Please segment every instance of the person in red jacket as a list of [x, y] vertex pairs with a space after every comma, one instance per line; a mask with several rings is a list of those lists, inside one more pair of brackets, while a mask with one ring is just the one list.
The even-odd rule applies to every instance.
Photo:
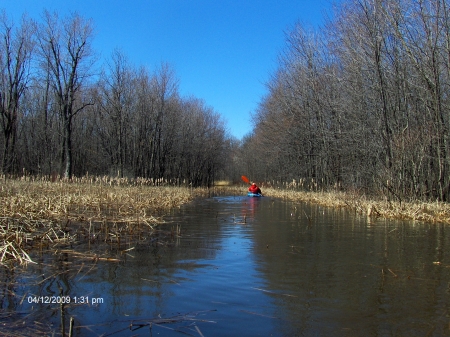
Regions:
[[262, 193], [259, 187], [254, 183], [252, 183], [248, 190], [250, 192], [254, 194], [262, 194]]

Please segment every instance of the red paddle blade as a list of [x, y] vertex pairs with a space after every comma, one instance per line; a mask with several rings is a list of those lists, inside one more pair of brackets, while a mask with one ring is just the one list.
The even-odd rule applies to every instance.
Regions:
[[250, 184], [250, 183], [249, 179], [245, 176], [241, 176], [241, 179], [245, 182], [249, 184]]

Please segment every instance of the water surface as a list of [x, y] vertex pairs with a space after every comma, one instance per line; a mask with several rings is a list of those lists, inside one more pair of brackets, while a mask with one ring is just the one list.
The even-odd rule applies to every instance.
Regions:
[[[33, 331], [51, 331], [61, 335], [61, 315], [62, 311], [67, 334], [70, 316], [74, 319], [74, 336], [115, 335], [120, 336], [263, 336], [449, 336], [449, 295], [450, 285], [449, 230], [446, 226], [416, 223], [367, 219], [343, 210], [266, 198], [230, 197], [215, 197], [186, 205], [166, 216], [165, 229], [174, 230], [173, 237], [153, 241], [144, 245], [131, 245], [120, 250], [106, 249], [100, 256], [116, 257], [119, 262], [102, 260], [83, 260], [61, 254], [40, 256], [38, 265], [29, 265], [25, 273], [3, 272], [4, 285], [0, 297], [3, 318], [11, 322], [19, 317]], [[36, 298], [62, 294], [70, 297], [70, 302], [62, 307], [58, 304], [32, 303]], [[176, 227], [181, 228], [180, 235], [176, 235]]]

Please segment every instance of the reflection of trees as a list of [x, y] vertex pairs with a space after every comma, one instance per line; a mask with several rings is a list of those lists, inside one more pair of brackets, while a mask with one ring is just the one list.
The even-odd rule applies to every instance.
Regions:
[[[32, 329], [60, 333], [61, 306], [57, 304], [30, 304], [27, 300], [27, 296], [49, 296], [68, 295], [72, 297], [90, 296], [89, 298], [102, 298], [104, 303], [97, 306], [71, 303], [63, 306], [67, 333], [70, 317], [75, 317], [75, 327], [92, 325], [94, 330], [97, 324], [109, 322], [108, 330], [113, 329], [120, 323], [113, 323], [119, 317], [157, 317], [167, 311], [166, 304], [172, 296], [171, 286], [183, 280], [179, 270], [190, 272], [206, 266], [205, 261], [214, 259], [218, 249], [221, 227], [217, 215], [223, 209], [221, 204], [214, 202], [199, 203], [195, 206], [181, 209], [171, 218], [167, 218], [167, 223], [159, 226], [156, 234], [150, 240], [123, 248], [119, 251], [116, 244], [108, 244], [96, 242], [77, 247], [77, 252], [73, 250], [62, 250], [55, 254], [43, 254], [32, 259], [39, 262], [37, 265], [29, 265], [19, 273], [14, 269], [4, 269], [0, 271], [1, 283], [0, 293], [1, 315], [10, 317], [9, 329], [14, 329], [19, 319]], [[181, 237], [172, 236], [171, 228], [181, 223]], [[188, 229], [190, 224], [195, 224], [195, 230]], [[80, 335], [87, 330], [78, 329]], [[36, 325], [35, 321], [42, 322]], [[197, 263], [201, 259], [202, 264]]]
[[[68, 304], [64, 308], [67, 325], [70, 317], [75, 317], [75, 326], [92, 325], [92, 329], [114, 331], [122, 328], [125, 320], [143, 319], [174, 314], [178, 285], [186, 282], [186, 276], [208, 266], [208, 260], [214, 260], [224, 238], [229, 238], [230, 223], [234, 236], [242, 230], [253, 236], [253, 250], [258, 270], [266, 282], [267, 296], [271, 297], [276, 309], [272, 316], [284, 319], [277, 329], [284, 335], [361, 335], [390, 333], [394, 331], [400, 335], [410, 335], [411, 331], [428, 332], [432, 324], [438, 334], [445, 334], [443, 313], [448, 312], [449, 306], [448, 282], [450, 278], [446, 250], [449, 245], [447, 228], [443, 226], [375, 221], [370, 223], [343, 210], [328, 209], [316, 206], [275, 201], [268, 199], [218, 199], [201, 201], [180, 210], [158, 228], [159, 236], [128, 251], [92, 244], [84, 256], [61, 252], [55, 255], [42, 255], [38, 265], [29, 265], [23, 273], [16, 270], [2, 270], [0, 294], [1, 318], [9, 314], [9, 322], [27, 321], [29, 327], [59, 333], [61, 307], [57, 305], [28, 304], [24, 295], [57, 295], [61, 292], [75, 296], [103, 297], [104, 305], [93, 306]], [[181, 225], [181, 237], [166, 236], [176, 224]], [[242, 224], [239, 217], [247, 216], [247, 224]], [[117, 261], [102, 259], [108, 256], [118, 257]], [[81, 327], [78, 334], [85, 332]]]
[[2, 267], [0, 270], [0, 308], [2, 309], [15, 310], [19, 301], [13, 296], [16, 283], [16, 274], [14, 269], [10, 268]]
[[[178, 284], [186, 282], [185, 276], [208, 266], [208, 260], [214, 260], [221, 244], [232, 224], [234, 235], [242, 230], [253, 235], [253, 250], [259, 274], [266, 280], [265, 294], [271, 297], [276, 309], [272, 316], [282, 318], [277, 329], [284, 335], [346, 335], [389, 334], [410, 335], [411, 331], [428, 332], [433, 325], [437, 334], [445, 335], [444, 318], [449, 309], [448, 282], [450, 278], [446, 250], [449, 245], [447, 228], [443, 226], [375, 221], [370, 223], [343, 210], [328, 209], [316, 206], [275, 201], [269, 198], [219, 199], [201, 201], [180, 210], [158, 228], [159, 236], [128, 251], [94, 244], [86, 248], [85, 256], [61, 252], [55, 255], [41, 255], [38, 265], [29, 265], [23, 273], [16, 270], [1, 270], [0, 299], [1, 306], [0, 318], [7, 318], [12, 330], [15, 323], [25, 321], [30, 328], [59, 333], [61, 307], [56, 304], [28, 304], [24, 295], [57, 295], [61, 292], [75, 296], [103, 297], [104, 305], [93, 306], [68, 304], [64, 308], [67, 325], [70, 317], [75, 317], [75, 326], [92, 325], [92, 329], [113, 331], [123, 328], [125, 320], [147, 319], [174, 314]], [[181, 225], [181, 237], [166, 236], [176, 224]], [[108, 256], [118, 257], [117, 262], [101, 259]], [[244, 214], [248, 218], [245, 225], [240, 221]], [[77, 333], [81, 336], [85, 331], [80, 327]]]
[[259, 268], [267, 281], [267, 288], [276, 293], [271, 295], [279, 310], [277, 316], [287, 319], [291, 324], [281, 324], [280, 328], [286, 336], [295, 333], [341, 335], [346, 331], [358, 334], [370, 332], [381, 334], [387, 331], [396, 331], [403, 335], [415, 331], [429, 332], [425, 325], [433, 324], [437, 329], [445, 328], [441, 314], [449, 311], [449, 296], [447, 292], [449, 273], [448, 268], [436, 268], [435, 260], [442, 262], [445, 249], [448, 245], [448, 235], [443, 234], [444, 227], [405, 223], [379, 222], [369, 225], [365, 219], [360, 219], [342, 210], [325, 209], [319, 206], [297, 205], [282, 203], [259, 209], [256, 221], [260, 229], [254, 232], [254, 250], [260, 263]]
[[43, 303], [41, 299], [38, 303], [30, 303], [32, 299], [37, 299], [41, 296], [65, 296], [70, 295], [76, 273], [75, 265], [78, 267], [78, 272], [82, 270], [79, 265], [70, 260], [66, 253], [56, 255], [47, 257], [41, 257], [41, 263], [35, 266], [16, 266], [15, 268], [3, 267], [0, 271], [0, 284], [1, 288], [0, 303], [0, 316], [3, 322], [2, 329], [8, 331], [20, 331], [20, 335], [40, 335], [51, 331], [56, 332], [60, 331], [60, 323], [61, 316], [66, 310], [61, 304]]

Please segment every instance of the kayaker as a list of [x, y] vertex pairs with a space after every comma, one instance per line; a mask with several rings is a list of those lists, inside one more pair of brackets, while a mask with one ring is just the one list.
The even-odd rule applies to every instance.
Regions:
[[262, 193], [259, 187], [254, 183], [252, 183], [248, 190], [250, 192], [254, 194], [262, 194]]

